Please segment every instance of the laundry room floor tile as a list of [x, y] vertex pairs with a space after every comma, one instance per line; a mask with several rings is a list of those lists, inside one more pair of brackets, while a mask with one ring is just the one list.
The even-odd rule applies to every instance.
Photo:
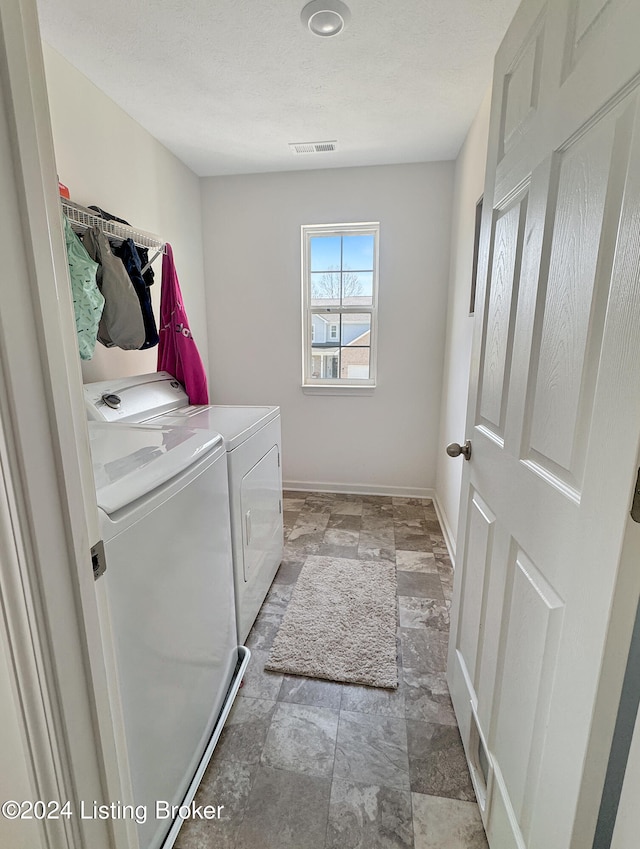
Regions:
[[[297, 492], [285, 493], [287, 530], [294, 538], [286, 543], [285, 556], [247, 641], [253, 657], [236, 702], [200, 788], [198, 798], [220, 798], [214, 803], [227, 805], [227, 818], [203, 824], [185, 823], [176, 849], [488, 849], [446, 682], [446, 668], [450, 601], [453, 589], [453, 571], [432, 500]], [[272, 673], [264, 670], [270, 647], [307, 556], [319, 553], [324, 545], [329, 556], [388, 560], [396, 564], [398, 580], [398, 690], [387, 690]]]
[[393, 717], [367, 715], [341, 709], [335, 757], [335, 776], [353, 781], [405, 790], [410, 789], [406, 726], [404, 720]]
[[409, 792], [383, 787], [352, 782], [335, 778], [332, 787], [326, 843], [326, 849], [405, 849], [414, 849], [411, 797]]
[[282, 622], [282, 615], [269, 610], [265, 610], [260, 612], [249, 635], [245, 644], [251, 651], [258, 650], [268, 650], [272, 647], [273, 640]]
[[358, 543], [359, 547], [370, 548], [382, 548], [395, 549], [395, 541], [393, 529], [381, 524], [371, 529], [365, 527], [361, 530]]
[[489, 849], [477, 805], [473, 802], [467, 802], [414, 793], [412, 794], [415, 849]]
[[373, 548], [371, 545], [371, 540], [367, 539], [363, 541], [361, 534], [361, 541], [356, 551], [356, 558], [363, 560], [372, 560], [379, 561], [383, 560], [394, 561], [395, 549], [391, 546], [384, 545], [379, 547], [375, 547], [375, 541], [373, 541]]
[[357, 559], [359, 550], [357, 545], [351, 546], [338, 545], [324, 542], [319, 548], [317, 552], [319, 556], [341, 559]]
[[[278, 574], [267, 595], [261, 609], [260, 614], [267, 612], [283, 614], [287, 606], [293, 592], [295, 581], [301, 570], [302, 564], [298, 567], [296, 563], [297, 573], [294, 580], [290, 582], [286, 581], [278, 581]], [[279, 571], [283, 569], [282, 564]]]
[[420, 504], [410, 505], [406, 504], [400, 505], [394, 505], [393, 512], [395, 518], [402, 519], [425, 519], [425, 510], [424, 506], [421, 502]]
[[361, 515], [354, 515], [331, 513], [327, 527], [327, 529], [337, 529], [360, 532], [360, 531], [363, 520]]
[[406, 572], [398, 569], [397, 574], [398, 595], [401, 596], [421, 598], [429, 598], [444, 601], [444, 596], [442, 588], [440, 576], [436, 573], [410, 571]]
[[184, 822], [175, 845], [175, 849], [198, 849], [211, 846], [217, 849], [233, 849], [237, 832], [248, 801], [253, 781], [258, 769], [258, 764], [237, 763], [218, 758], [216, 754], [210, 768], [205, 775], [194, 800], [196, 806], [214, 806], [217, 812], [221, 806], [219, 819], [193, 819]]
[[305, 499], [301, 493], [283, 493], [283, 505], [284, 509], [293, 510], [301, 510], [305, 503]]
[[363, 519], [366, 517], [375, 517], [391, 519], [393, 518], [393, 506], [389, 498], [381, 497], [382, 501], [370, 501], [365, 497], [363, 500], [363, 506], [362, 513]]
[[264, 669], [269, 655], [269, 651], [254, 648], [251, 652], [251, 658], [245, 673], [243, 682], [240, 692], [240, 696], [276, 700], [282, 683], [282, 674], [269, 671]]
[[334, 682], [297, 676], [285, 675], [278, 696], [279, 701], [330, 708], [340, 710], [343, 684]]
[[279, 567], [268, 595], [264, 603], [266, 604], [269, 600], [271, 593], [278, 584], [295, 584], [299, 575], [307, 555], [303, 553], [295, 557], [288, 557], [282, 561]]
[[[258, 771], [244, 815], [238, 830], [234, 849], [311, 849], [324, 849], [328, 819], [331, 779], [314, 777], [284, 770], [261, 766]], [[210, 849], [217, 849], [213, 843]]]
[[431, 541], [429, 536], [425, 533], [416, 528], [412, 528], [405, 525], [396, 525], [394, 530], [395, 538], [395, 545], [396, 549], [411, 551], [431, 551]]
[[336, 514], [358, 516], [362, 516], [363, 507], [361, 499], [357, 497], [351, 498], [353, 499], [338, 500], [333, 503], [331, 507], [331, 513]]
[[399, 596], [398, 601], [400, 626], [404, 628], [420, 628], [431, 627], [443, 630], [449, 629], [449, 607], [447, 601], [441, 601], [430, 598], [420, 598]]
[[323, 542], [330, 545], [339, 546], [358, 547], [360, 532], [356, 530], [348, 530], [343, 528], [327, 527], [324, 535]]
[[401, 627], [401, 635], [403, 667], [413, 669], [419, 672], [434, 674], [444, 674], [446, 670], [448, 643], [448, 632], [431, 627], [422, 629]]
[[405, 715], [407, 719], [413, 719], [442, 724], [457, 726], [457, 724], [444, 673], [433, 674], [425, 673], [409, 668], [403, 668], [403, 675], [405, 706]]
[[399, 506], [407, 505], [418, 506], [424, 505], [425, 499], [417, 497], [410, 497], [392, 496], [391, 501], [394, 507]]
[[237, 698], [217, 745], [212, 766], [216, 766], [214, 762], [227, 761], [258, 764], [276, 706], [276, 702], [271, 700], [248, 698]]
[[338, 711], [328, 708], [279, 702], [273, 715], [261, 759], [263, 765], [311, 775], [330, 777], [333, 772], [338, 721]]
[[347, 684], [343, 684], [341, 710], [383, 716], [403, 718], [405, 710], [404, 687], [400, 678], [398, 689], [394, 690]]
[[397, 569], [401, 571], [438, 574], [439, 572], [435, 556], [432, 552], [396, 550], [396, 561]]
[[459, 799], [465, 801], [475, 801], [475, 796], [468, 772], [462, 743], [458, 729], [454, 726], [408, 720], [407, 725], [411, 787], [412, 791], [431, 795]]

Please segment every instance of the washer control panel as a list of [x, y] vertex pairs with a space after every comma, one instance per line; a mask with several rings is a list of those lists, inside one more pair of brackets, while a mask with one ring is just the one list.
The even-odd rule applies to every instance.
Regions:
[[141, 375], [84, 384], [84, 394], [88, 420], [114, 422], [145, 422], [166, 413], [175, 411], [189, 404], [188, 396], [179, 381], [167, 372], [159, 372], [145, 375]]
[[114, 393], [104, 393], [101, 397], [102, 402], [112, 409], [118, 409], [121, 405], [121, 397]]

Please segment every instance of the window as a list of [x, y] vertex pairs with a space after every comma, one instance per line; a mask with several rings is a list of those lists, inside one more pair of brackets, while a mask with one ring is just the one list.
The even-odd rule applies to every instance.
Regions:
[[470, 301], [469, 315], [473, 315], [475, 311], [478, 267], [481, 229], [481, 225], [483, 202], [483, 196], [481, 196], [476, 205], [475, 216], [474, 245], [472, 267], [472, 275]]
[[376, 365], [376, 351], [379, 223], [302, 226], [303, 286], [303, 386], [308, 387], [375, 387]]

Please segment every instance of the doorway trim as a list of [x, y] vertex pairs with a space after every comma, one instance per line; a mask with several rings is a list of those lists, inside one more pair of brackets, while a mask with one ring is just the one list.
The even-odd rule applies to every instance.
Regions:
[[13, 718], [22, 748], [22, 771], [7, 763], [7, 789], [30, 790], [30, 801], [70, 802], [72, 817], [40, 821], [0, 821], [0, 833], [12, 828], [12, 846], [33, 846], [36, 831], [42, 847], [134, 847], [127, 824], [80, 818], [80, 801], [115, 801], [121, 798], [90, 553], [99, 533], [72, 305], [57, 188], [57, 178], [36, 5], [34, 0], [16, 0], [0, 5], [0, 189], [2, 274], [0, 278], [0, 491], [0, 549], [3, 565], [0, 575], [0, 638], [6, 662], [0, 691], [8, 700], [0, 708]]

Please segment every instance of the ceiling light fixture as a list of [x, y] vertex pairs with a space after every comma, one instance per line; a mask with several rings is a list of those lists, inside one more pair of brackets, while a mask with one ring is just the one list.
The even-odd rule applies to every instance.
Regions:
[[322, 37], [330, 37], [335, 36], [342, 32], [350, 19], [350, 9], [340, 0], [313, 0], [302, 9], [301, 18], [304, 25], [315, 35]]

